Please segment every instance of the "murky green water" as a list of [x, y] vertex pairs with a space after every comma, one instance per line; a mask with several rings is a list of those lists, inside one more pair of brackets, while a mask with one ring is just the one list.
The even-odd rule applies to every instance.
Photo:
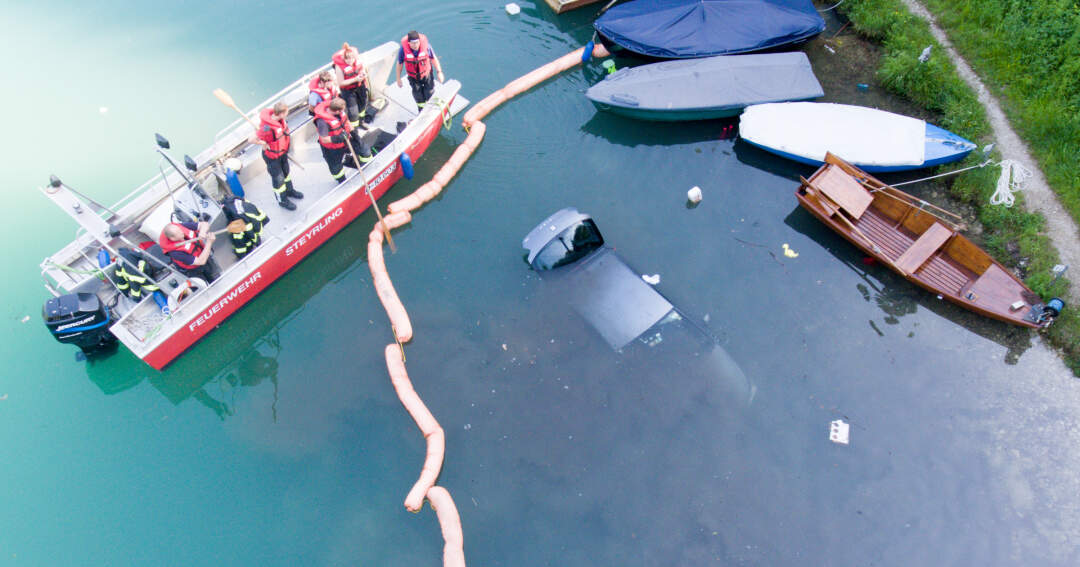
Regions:
[[[601, 75], [595, 64], [547, 83], [492, 113], [483, 145], [443, 195], [394, 236], [400, 251], [386, 262], [416, 329], [407, 364], [416, 388], [447, 432], [447, 457], [441, 478], [460, 509], [470, 565], [765, 565], [1076, 564], [1078, 390], [1056, 359], [1027, 332], [971, 317], [875, 266], [797, 207], [792, 191], [808, 170], [720, 136], [728, 122], [646, 125], [596, 113], [581, 92]], [[429, 35], [447, 71], [473, 100], [589, 40], [591, 8], [556, 17], [541, 3], [509, 18], [500, 3], [460, 0], [436, 3], [135, 3], [41, 3], [4, 9], [4, 101], [11, 110], [5, 142], [8, 261], [0, 352], [0, 565], [414, 565], [440, 562], [442, 541], [431, 509], [408, 515], [401, 503], [423, 464], [424, 442], [390, 386], [381, 352], [392, 336], [366, 269], [366, 237], [374, 218], [366, 214], [161, 374], [124, 351], [88, 365], [50, 338], [37, 317], [45, 298], [35, 266], [72, 237], [74, 227], [35, 190], [51, 173], [109, 203], [155, 172], [151, 135], [160, 130], [182, 151], [196, 152], [233, 117], [209, 93], [223, 86], [246, 108], [320, 63], [344, 40], [371, 46], [416, 27]], [[613, 353], [522, 261], [521, 239], [541, 218], [566, 205], [591, 213], [617, 253], [641, 273], [662, 275], [658, 288], [689, 315], [705, 320], [758, 390], [751, 405], [738, 404], [721, 383], [685, 372], [674, 350], [643, 358]], [[808, 47], [831, 100], [882, 103], [874, 91], [860, 95], [853, 85], [870, 79], [831, 60], [819, 41]], [[430, 176], [465, 136], [456, 124], [417, 164], [417, 178], [394, 188], [388, 199], [401, 197]], [[852, 422], [851, 446], [828, 442], [828, 422], [842, 416]], [[696, 184], [705, 192], [700, 207], [686, 208], [684, 192]]]

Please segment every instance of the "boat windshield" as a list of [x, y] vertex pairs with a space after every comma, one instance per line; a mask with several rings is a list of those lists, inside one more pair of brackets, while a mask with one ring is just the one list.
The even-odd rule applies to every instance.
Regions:
[[592, 219], [586, 219], [563, 230], [545, 246], [534, 259], [532, 265], [536, 270], [549, 270], [575, 262], [593, 251], [603, 246], [603, 238]]

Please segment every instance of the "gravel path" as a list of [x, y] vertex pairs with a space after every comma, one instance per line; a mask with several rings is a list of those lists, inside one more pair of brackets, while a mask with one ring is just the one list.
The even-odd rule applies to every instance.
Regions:
[[[1017, 161], [1032, 171], [1033, 175], [1027, 182], [1023, 192], [1025, 205], [1031, 210], [1040, 212], [1047, 219], [1046, 232], [1060, 254], [1062, 262], [1070, 266], [1077, 265], [1080, 271], [1080, 232], [1075, 221], [1062, 206], [1048, 184], [1036, 161], [1030, 153], [1026, 145], [1012, 128], [1000, 105], [967, 63], [954, 48], [944, 32], [939, 28], [931, 13], [918, 0], [903, 0], [911, 12], [927, 21], [933, 35], [940, 43], [956, 66], [960, 76], [977, 92], [980, 101], [987, 111], [997, 147], [1004, 159]], [[1066, 274], [1071, 276], [1071, 290], [1073, 297], [1080, 298], [1080, 274]]]

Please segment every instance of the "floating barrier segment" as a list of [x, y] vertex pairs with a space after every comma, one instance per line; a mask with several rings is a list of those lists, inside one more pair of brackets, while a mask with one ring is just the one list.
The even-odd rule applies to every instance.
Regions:
[[389, 344], [385, 349], [386, 364], [392, 383], [401, 402], [413, 419], [427, 441], [427, 455], [418, 480], [405, 498], [405, 507], [412, 512], [417, 512], [422, 508], [424, 497], [435, 483], [440, 472], [445, 452], [445, 436], [442, 428], [415, 391], [409, 378], [397, 344]]
[[[386, 311], [398, 344], [387, 345], [384, 351], [388, 372], [398, 397], [424, 436], [427, 446], [426, 456], [418, 479], [405, 498], [404, 505], [410, 512], [419, 512], [426, 497], [438, 517], [444, 541], [443, 567], [465, 567], [463, 531], [458, 511], [450, 494], [445, 488], [436, 485], [445, 456], [445, 432], [414, 389], [406, 371], [402, 344], [410, 341], [413, 336], [411, 321], [388, 275], [382, 251], [385, 232], [411, 222], [411, 212], [435, 198], [461, 169], [479, 146], [487, 128], [480, 120], [501, 104], [544, 81], [571, 68], [593, 56], [604, 57], [610, 55], [603, 46], [588, 44], [518, 78], [485, 98], [466, 113], [462, 121], [469, 135], [430, 180], [405, 197], [387, 206], [388, 213], [369, 233], [368, 262], [376, 292]], [[450, 112], [444, 104], [442, 112]]]
[[[462, 123], [467, 130], [497, 107], [508, 100], [534, 87], [542, 82], [582, 63], [585, 53], [585, 47], [582, 47], [534, 70], [509, 83], [482, 100], [465, 113]], [[595, 44], [592, 49], [591, 57], [606, 57], [611, 55], [602, 44]]]
[[438, 518], [444, 540], [444, 567], [466, 567], [463, 549], [463, 532], [459, 514], [455, 504], [448, 491], [439, 486], [434, 486], [428, 492], [427, 497]]

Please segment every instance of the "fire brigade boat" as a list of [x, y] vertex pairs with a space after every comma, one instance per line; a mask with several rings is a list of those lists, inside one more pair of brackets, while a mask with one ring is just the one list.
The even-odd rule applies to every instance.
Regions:
[[[117, 340], [156, 370], [165, 367], [359, 215], [407, 173], [452, 116], [467, 106], [456, 79], [437, 84], [432, 98], [422, 109], [417, 107], [406, 82], [399, 88], [391, 77], [399, 46], [393, 41], [360, 54], [370, 79], [369, 110], [379, 109], [362, 134], [365, 143], [379, 150], [360, 170], [346, 168], [347, 179], [339, 185], [331, 178], [317, 142], [317, 131], [307, 108], [310, 81], [330, 63], [302, 76], [246, 115], [257, 124], [259, 111], [283, 100], [290, 108], [287, 120], [292, 132], [291, 178], [305, 198], [294, 201], [297, 210], [289, 211], [277, 205], [259, 146], [247, 143], [254, 127], [242, 117], [217, 134], [209, 147], [193, 158], [185, 155], [181, 166], [167, 153], [168, 141], [158, 135], [161, 173], [140, 186], [112, 207], [103, 206], [54, 178], [41, 191], [80, 225], [74, 240], [40, 264], [46, 288], [52, 296], [42, 309], [46, 325], [58, 341], [79, 346], [84, 354], [93, 354], [112, 348]], [[156, 245], [162, 228], [169, 222], [206, 219], [212, 231], [222, 230], [228, 223], [220, 202], [231, 195], [224, 160], [237, 157], [243, 165], [237, 174], [246, 198], [271, 218], [263, 230], [261, 244], [238, 260], [225, 233], [214, 242], [212, 256], [221, 274], [211, 283], [195, 281], [176, 270]], [[145, 293], [137, 302], [118, 290], [116, 274], [120, 249], [140, 249], [147, 262], [138, 273], [148, 276], [160, 289], [160, 294]], [[125, 265], [128, 272], [138, 271], [136, 266]]]

